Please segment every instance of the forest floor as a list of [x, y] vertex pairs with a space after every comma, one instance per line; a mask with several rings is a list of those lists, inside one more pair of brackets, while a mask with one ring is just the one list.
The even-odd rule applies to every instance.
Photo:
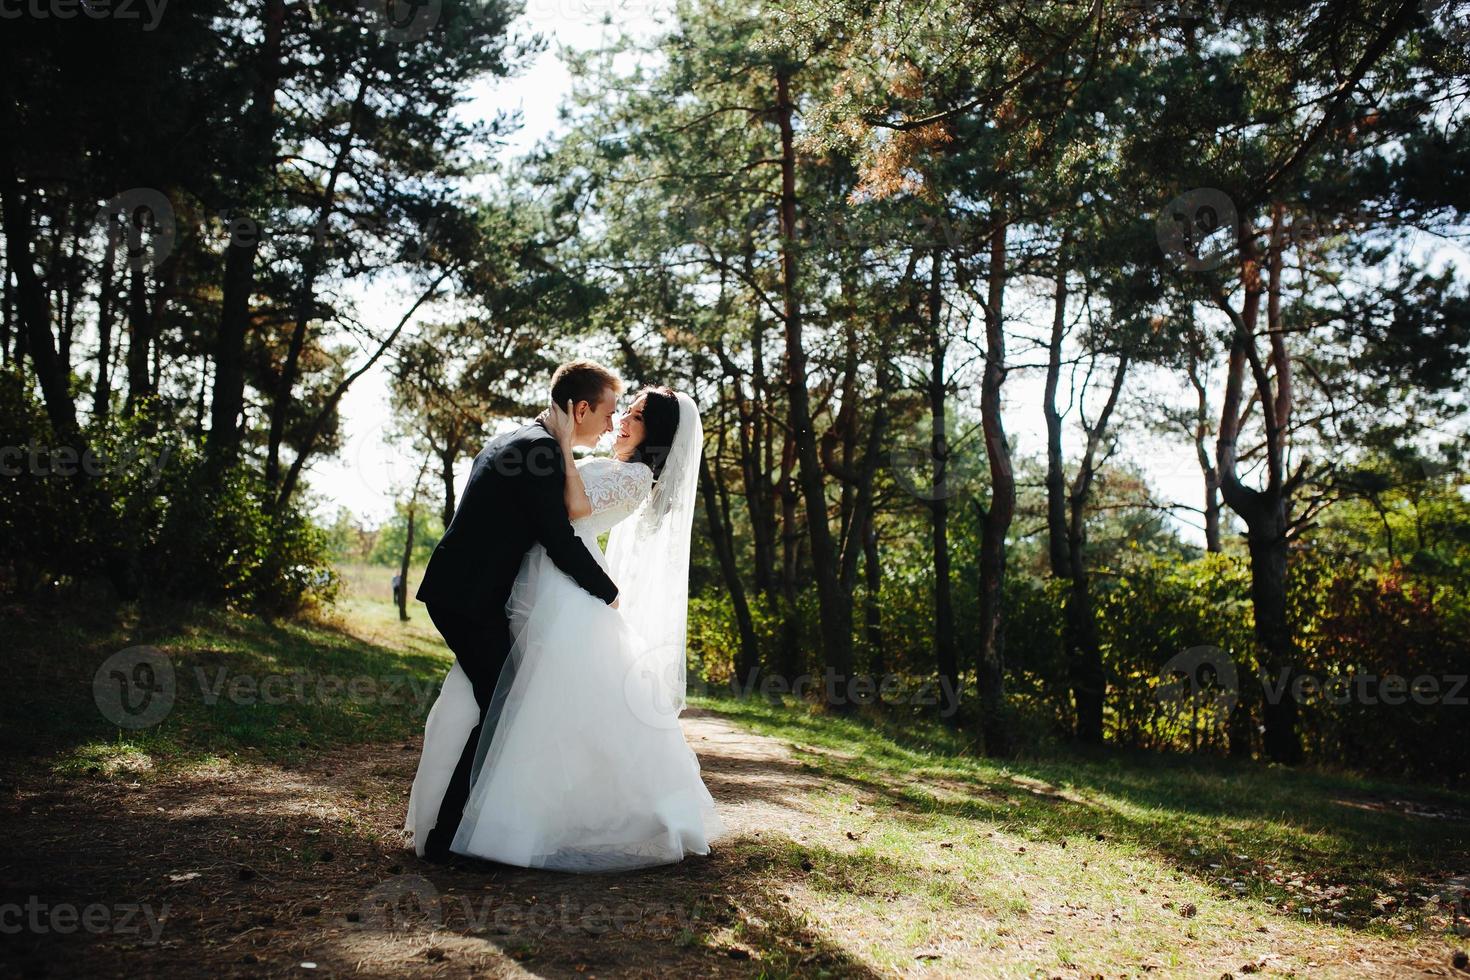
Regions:
[[[448, 660], [420, 607], [401, 625], [377, 585], [359, 582], [331, 621], [280, 624], [223, 612], [99, 607], [0, 610], [13, 670], [0, 770], [0, 975], [39, 976], [956, 976], [975, 977], [1470, 976], [1455, 966], [1470, 878], [1470, 798], [1328, 774], [1160, 755], [1053, 753], [1002, 764], [967, 756], [944, 730], [827, 717], [795, 704], [701, 699], [683, 721], [729, 830], [710, 856], [630, 875], [569, 876], [467, 861], [437, 867], [416, 859], [401, 828], [425, 713]], [[152, 687], [170, 706], [158, 723], [130, 730], [108, 719], [107, 688], [118, 683]], [[131, 668], [98, 670], [111, 654], [144, 643], [164, 653], [173, 680]]]

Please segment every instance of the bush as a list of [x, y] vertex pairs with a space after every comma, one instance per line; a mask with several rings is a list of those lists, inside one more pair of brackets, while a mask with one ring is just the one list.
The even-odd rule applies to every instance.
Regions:
[[122, 599], [147, 595], [242, 603], [262, 610], [286, 612], [335, 596], [336, 577], [327, 560], [327, 536], [294, 507], [273, 513], [262, 498], [260, 477], [243, 463], [214, 475], [193, 438], [163, 426], [146, 404], [137, 415], [87, 429], [75, 445], [62, 445], [21, 379], [8, 373], [0, 377], [0, 446], [7, 447], [7, 470], [0, 482], [0, 527], [9, 546], [0, 560], [0, 584], [7, 592], [28, 594], [70, 588], [92, 579], [105, 578]]
[[1465, 593], [1437, 588], [1409, 576], [1406, 566], [1396, 565], [1380, 573], [1308, 555], [1298, 565], [1293, 598], [1304, 626], [1301, 667], [1315, 680], [1303, 691], [1302, 729], [1308, 753], [1326, 762], [1350, 768], [1402, 774], [1449, 783], [1463, 783], [1470, 774], [1465, 748], [1470, 742], [1470, 683], [1470, 648], [1464, 640], [1470, 627], [1470, 610]]
[[[1095, 610], [1109, 689], [1107, 704], [1111, 739], [1138, 747], [1189, 747], [1196, 731], [1193, 721], [1181, 718], [1173, 704], [1160, 699], [1160, 674], [1174, 656], [1196, 647], [1216, 647], [1235, 662], [1238, 678], [1245, 683], [1255, 676], [1255, 664], [1249, 567], [1245, 558], [1213, 553], [1193, 561], [1178, 562], [1140, 553], [1130, 557], [1117, 577], [1097, 581]], [[1225, 719], [1211, 713], [1200, 727], [1206, 747], [1224, 749]], [[1242, 693], [1248, 695], [1248, 684], [1242, 684]]]

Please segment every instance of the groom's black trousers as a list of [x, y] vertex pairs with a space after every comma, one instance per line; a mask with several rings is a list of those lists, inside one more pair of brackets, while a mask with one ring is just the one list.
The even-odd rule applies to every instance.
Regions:
[[426, 857], [443, 860], [449, 856], [449, 848], [461, 822], [468, 796], [476, 751], [488, 709], [510, 649], [510, 630], [507, 616], [471, 616], [434, 602], [427, 602], [426, 607], [431, 619], [472, 684], [480, 712], [480, 720], [469, 735], [440, 806], [436, 822], [425, 841]]

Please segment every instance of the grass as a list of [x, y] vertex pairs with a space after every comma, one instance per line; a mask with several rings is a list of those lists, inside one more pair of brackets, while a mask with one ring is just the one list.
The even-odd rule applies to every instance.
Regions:
[[[56, 769], [142, 774], [236, 756], [289, 764], [305, 754], [344, 745], [401, 740], [420, 734], [450, 659], [421, 605], [414, 604], [409, 623], [399, 623], [385, 580], [379, 597], [366, 573], [348, 569], [346, 593], [333, 612], [313, 618], [274, 620], [236, 611], [187, 605], [66, 606], [7, 610], [4, 618], [9, 647], [20, 652], [10, 705], [0, 726], [6, 745], [22, 753], [48, 752]], [[101, 711], [92, 686], [105, 662], [116, 653], [138, 647], [156, 647], [173, 667], [173, 683], [154, 693], [172, 703], [159, 724], [136, 729], [121, 727]], [[105, 686], [125, 683], [129, 707], [143, 704], [139, 678], [125, 661], [121, 678], [102, 679]]]
[[[1444, 894], [1470, 884], [1470, 800], [1463, 796], [1338, 775], [1219, 760], [1111, 751], [1088, 756], [1064, 752], [1005, 762], [976, 758], [965, 752], [965, 737], [937, 725], [892, 729], [880, 719], [840, 719], [792, 703], [702, 698], [693, 702], [788, 744], [801, 768], [842, 788], [819, 801], [820, 813], [847, 826], [848, 846], [776, 850], [775, 861], [807, 860], [819, 910], [836, 917], [846, 903], [866, 904], [887, 926], [868, 954], [894, 968], [890, 948], [945, 941], [959, 909], [989, 910], [971, 925], [1000, 945], [1016, 929], [1012, 923], [1041, 915], [1092, 922], [1086, 930], [1053, 929], [1052, 963], [1064, 965], [1085, 950], [1088, 963], [1136, 963], [1141, 952], [1161, 966], [1177, 965], [1180, 926], [1191, 940], [1207, 932], [1245, 937], [1285, 933], [1326, 950], [1359, 933], [1384, 938], [1436, 936], [1451, 944], [1466, 921]], [[1400, 803], [1406, 799], [1442, 816], [1409, 817]]]

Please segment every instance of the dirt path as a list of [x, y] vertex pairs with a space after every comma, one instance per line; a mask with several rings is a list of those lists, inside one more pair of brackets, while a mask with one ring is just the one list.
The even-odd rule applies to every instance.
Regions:
[[[743, 874], [728, 846], [675, 866], [620, 876], [569, 876], [466, 861], [440, 868], [414, 858], [399, 827], [419, 753], [415, 744], [353, 747], [289, 769], [260, 765], [223, 765], [178, 776], [134, 780], [100, 775], [58, 779], [31, 765], [5, 791], [0, 861], [0, 905], [19, 904], [24, 920], [19, 934], [0, 937], [11, 972], [35, 976], [250, 975], [319, 974], [461, 976], [587, 976], [748, 975], [751, 950], [737, 941], [708, 945], [710, 935], [752, 923], [799, 961], [849, 975], [866, 972], [798, 927], [768, 874]], [[684, 723], [733, 839], [797, 833], [811, 781], [780, 744], [696, 711]]]

